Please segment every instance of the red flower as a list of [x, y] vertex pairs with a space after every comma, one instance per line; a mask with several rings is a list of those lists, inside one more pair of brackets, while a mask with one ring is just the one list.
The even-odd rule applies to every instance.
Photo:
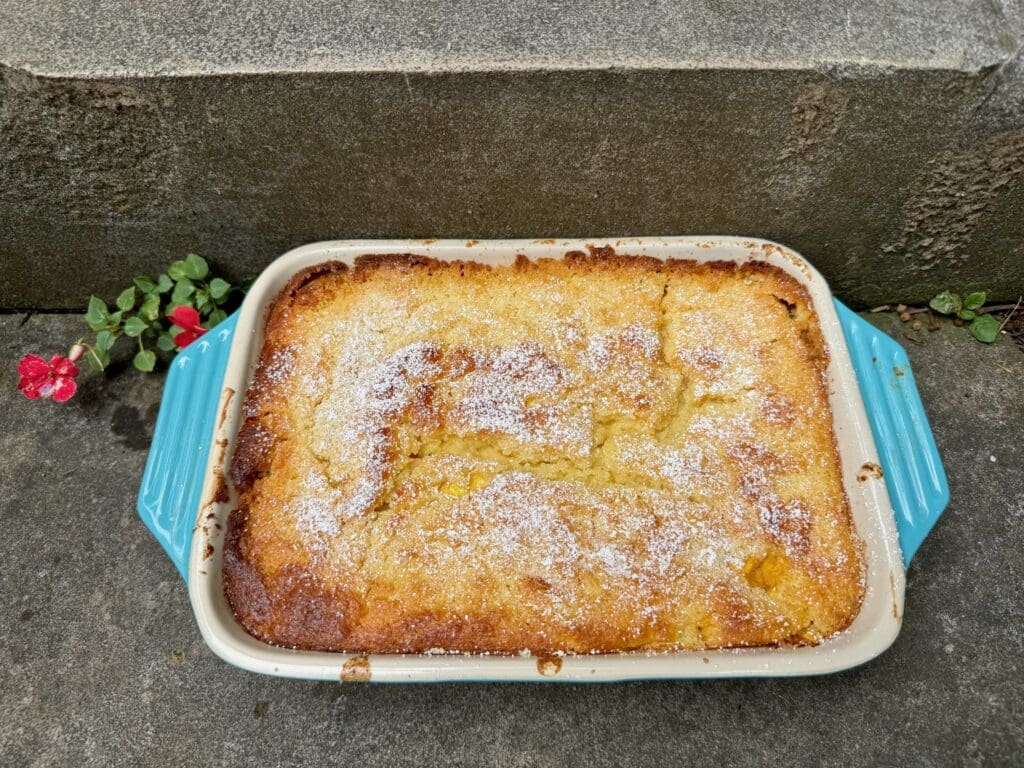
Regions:
[[48, 364], [40, 355], [30, 354], [23, 357], [19, 363], [18, 370], [20, 377], [18, 388], [28, 398], [34, 400], [51, 396], [54, 401], [62, 403], [68, 400], [75, 394], [77, 387], [74, 377], [80, 372], [72, 359], [54, 354]]
[[174, 324], [182, 329], [173, 339], [173, 343], [182, 350], [208, 331], [202, 327], [199, 313], [191, 306], [178, 306], [168, 317]]

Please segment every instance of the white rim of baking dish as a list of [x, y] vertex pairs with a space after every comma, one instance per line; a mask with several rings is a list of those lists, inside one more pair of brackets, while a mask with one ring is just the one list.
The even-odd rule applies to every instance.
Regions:
[[[894, 517], [884, 480], [861, 468], [866, 464], [879, 465], [878, 455], [830, 289], [821, 275], [796, 252], [776, 243], [758, 239], [720, 236], [679, 237], [518, 240], [355, 240], [314, 243], [290, 251], [273, 262], [253, 284], [240, 312], [221, 391], [221, 408], [208, 461], [189, 564], [189, 594], [201, 633], [211, 649], [223, 659], [244, 669], [288, 678], [394, 682], [487, 681], [609, 681], [643, 679], [812, 675], [839, 671], [869, 661], [890, 646], [900, 630], [906, 580]], [[866, 544], [865, 596], [860, 612], [848, 628], [814, 647], [781, 647], [543, 657], [464, 654], [349, 654], [295, 650], [273, 646], [251, 637], [236, 620], [224, 596], [222, 576], [223, 540], [236, 495], [228, 486], [228, 501], [216, 501], [225, 487], [245, 392], [261, 347], [266, 308], [298, 270], [327, 261], [352, 262], [358, 255], [408, 253], [444, 260], [468, 260], [491, 264], [510, 264], [519, 254], [531, 258], [561, 258], [566, 252], [610, 245], [619, 254], [708, 261], [763, 262], [779, 267], [806, 287], [816, 310], [830, 358], [828, 369], [829, 396], [846, 491], [857, 531]]]

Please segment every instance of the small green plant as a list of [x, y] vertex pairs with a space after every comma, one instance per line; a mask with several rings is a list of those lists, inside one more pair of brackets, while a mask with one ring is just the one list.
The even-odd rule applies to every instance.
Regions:
[[951, 316], [967, 324], [969, 330], [976, 339], [985, 343], [991, 343], [996, 340], [1001, 326], [999, 321], [990, 314], [985, 313], [983, 308], [987, 298], [985, 292], [975, 292], [962, 297], [958, 294], [946, 290], [933, 297], [929, 303], [929, 307], [940, 314]]
[[67, 402], [77, 391], [78, 362], [83, 360], [88, 370], [102, 372], [110, 363], [110, 352], [120, 337], [134, 338], [138, 347], [133, 359], [134, 368], [147, 373], [155, 369], [158, 350], [166, 355], [186, 347], [226, 318], [237, 296], [244, 296], [251, 282], [236, 287], [219, 277], [211, 277], [208, 263], [200, 256], [191, 252], [185, 259], [174, 262], [155, 278], [140, 276], [117, 296], [114, 310], [96, 296], [90, 297], [85, 319], [94, 337], [82, 337], [72, 345], [67, 355], [54, 354], [48, 359], [33, 353], [23, 356], [18, 365], [18, 389], [30, 400], [50, 399], [59, 403]]
[[167, 353], [183, 347], [227, 317], [225, 308], [235, 291], [243, 292], [220, 277], [211, 277], [208, 263], [199, 254], [189, 253], [185, 259], [174, 262], [154, 279], [147, 276], [135, 277], [133, 284], [118, 295], [113, 309], [97, 296], [91, 296], [84, 319], [95, 336], [91, 342], [85, 338], [80, 341], [86, 353], [82, 358], [91, 371], [102, 371], [110, 364], [110, 350], [122, 336], [135, 339], [138, 348], [133, 360], [134, 368], [147, 373], [155, 368], [158, 350]]

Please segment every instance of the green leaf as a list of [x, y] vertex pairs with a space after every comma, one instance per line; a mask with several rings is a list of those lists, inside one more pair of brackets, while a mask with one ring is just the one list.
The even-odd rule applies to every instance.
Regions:
[[183, 278], [177, 282], [172, 293], [171, 298], [172, 303], [177, 304], [189, 304], [188, 300], [195, 290], [195, 285], [187, 278]]
[[91, 353], [87, 352], [83, 357], [82, 360], [86, 368], [89, 373], [98, 373], [103, 370], [102, 366]]
[[218, 300], [226, 296], [231, 291], [231, 284], [221, 278], [214, 278], [209, 284], [210, 295], [216, 300]]
[[985, 343], [990, 343], [994, 342], [998, 335], [1000, 324], [998, 320], [989, 314], [977, 316], [970, 324], [969, 329], [976, 339]]
[[959, 295], [954, 294], [947, 290], [940, 293], [930, 300], [929, 306], [934, 310], [942, 314], [948, 315], [955, 314], [963, 307], [963, 303]]
[[157, 340], [157, 347], [163, 351], [173, 351], [176, 347], [173, 341], [173, 337], [169, 333], [164, 333], [159, 336]]
[[87, 351], [83, 358], [89, 367], [90, 371], [95, 372], [102, 371], [111, 362], [107, 350], [102, 350], [94, 346], [92, 349]]
[[218, 308], [211, 313], [208, 319], [208, 325], [211, 329], [225, 320], [228, 314], [223, 310]]
[[186, 266], [185, 261], [181, 260], [172, 262], [168, 269], [167, 273], [171, 279], [176, 281], [186, 277]]
[[987, 298], [986, 293], [982, 291], [983, 292], [974, 292], [969, 294], [964, 298], [963, 305], [966, 310], [974, 310], [983, 306]]
[[135, 287], [133, 286], [126, 289], [119, 294], [116, 300], [117, 307], [123, 311], [130, 311], [135, 303]]
[[150, 293], [156, 290], [157, 285], [149, 276], [141, 276], [134, 278], [133, 283], [142, 293]]
[[[117, 336], [109, 331], [104, 330], [97, 333], [95, 348], [103, 352], [108, 352], [114, 344], [116, 340]], [[90, 356], [86, 356], [87, 360]]]
[[137, 316], [132, 316], [127, 319], [124, 325], [124, 331], [127, 336], [134, 338], [138, 337], [148, 329], [148, 322]]
[[119, 326], [122, 318], [123, 312], [120, 310], [109, 314], [107, 318], [107, 328], [111, 330], [116, 330]]
[[108, 311], [104, 302], [96, 296], [90, 296], [90, 298], [85, 316], [86, 321], [92, 331], [97, 331], [103, 329], [106, 325], [106, 320]]
[[202, 290], [196, 291], [195, 298], [195, 307], [201, 313], [206, 311], [208, 307], [212, 305], [212, 303], [207, 292]]
[[159, 316], [160, 298], [159, 294], [155, 293], [151, 293], [146, 295], [141, 304], [139, 311], [140, 316], [146, 320], [151, 322], [156, 320]]
[[968, 321], [972, 320], [976, 317], [976, 313], [969, 309], [963, 309], [956, 314], [961, 320]]
[[145, 372], [149, 372], [153, 370], [156, 362], [156, 355], [152, 350], [142, 349], [133, 357], [133, 364], [136, 369]]
[[156, 289], [160, 293], [165, 293], [171, 289], [173, 285], [173, 279], [166, 273], [161, 273], [158, 277]]
[[207, 275], [209, 270], [207, 262], [200, 256], [194, 253], [189, 253], [184, 262], [184, 267], [186, 276], [194, 280], [203, 280]]

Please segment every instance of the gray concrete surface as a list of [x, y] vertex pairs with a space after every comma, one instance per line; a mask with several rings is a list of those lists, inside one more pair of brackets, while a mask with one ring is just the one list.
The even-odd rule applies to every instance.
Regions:
[[234, 277], [250, 276], [290, 246], [334, 237], [522, 237], [684, 234], [744, 234], [778, 239], [806, 254], [853, 304], [924, 298], [943, 288], [986, 289], [997, 299], [1015, 299], [1024, 284], [1024, 18], [1019, 0], [812, 3], [805, 0], [559, 3], [450, 0], [441, 3], [171, 2], [0, 2], [0, 307], [80, 307], [91, 290], [111, 297], [137, 272], [152, 272], [193, 248]]
[[975, 70], [991, 63], [986, 55], [994, 49], [1011, 47], [1006, 26], [1015, 22], [1013, 3], [980, 0], [889, 3], [882, 0], [851, 0], [837, 5], [785, 0], [634, 3], [622, 0], [498, 2], [494, 0], [444, 0], [428, 3], [346, 0], [330, 3], [203, 0], [199, 2], [139, 2], [128, 0], [71, 3], [49, 0], [30, 3], [2, 0], [0, 9], [8, 25], [4, 58], [8, 65], [48, 76], [138, 76], [283, 72], [398, 71], [558, 68], [803, 67], [808, 60], [865, 65]]
[[[959, 330], [925, 335], [926, 346], [906, 343], [951, 481], [953, 502], [910, 568], [903, 630], [890, 651], [862, 668], [825, 678], [591, 685], [465, 685], [380, 687], [277, 680], [235, 670], [213, 657], [198, 635], [181, 580], [134, 513], [134, 501], [163, 382], [127, 372], [86, 384], [78, 398], [65, 406], [25, 401], [16, 391], [12, 362], [25, 352], [56, 350], [79, 331], [79, 317], [36, 315], [23, 324], [17, 315], [0, 318], [0, 420], [0, 627], [0, 668], [5, 672], [0, 694], [0, 764], [16, 766], [327, 765], [573, 766], [778, 765], [969, 766], [1018, 764], [1024, 749], [1024, 480], [1024, 355], [1009, 342], [986, 348]], [[889, 327], [891, 316], [872, 316], [873, 321]]]

